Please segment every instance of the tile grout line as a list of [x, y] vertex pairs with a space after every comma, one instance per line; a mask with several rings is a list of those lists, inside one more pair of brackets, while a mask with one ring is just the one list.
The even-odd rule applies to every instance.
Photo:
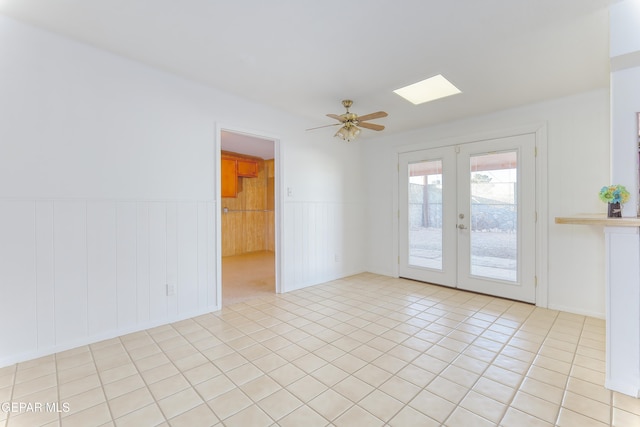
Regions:
[[[506, 406], [505, 413], [501, 416], [500, 423], [504, 420], [506, 413], [511, 406], [517, 394], [525, 380], [528, 376], [527, 375], [534, 363], [542, 348], [544, 343], [548, 337], [549, 333], [552, 329], [553, 325], [557, 320], [559, 314], [557, 311], [555, 314], [553, 323], [549, 327], [545, 336], [544, 340], [542, 340], [536, 352], [532, 361], [528, 365], [527, 372], [522, 375], [522, 380], [518, 384], [517, 388], [514, 388], [515, 392], [509, 402]], [[527, 414], [540, 420], [545, 421], [538, 417], [534, 414]], [[518, 329], [518, 331], [523, 329], [522, 327], [526, 321], [526, 319]], [[532, 315], [535, 311], [535, 308], [531, 313]], [[528, 316], [527, 319], [531, 317], [532, 316]], [[521, 412], [528, 413], [523, 411]], [[559, 409], [558, 412], [559, 415]], [[557, 421], [557, 415], [556, 418]]]
[[[115, 419], [112, 412], [111, 407], [108, 402], [108, 399], [105, 392], [104, 385], [102, 378], [101, 371], [96, 362], [95, 353], [94, 355], [94, 350], [91, 345], [87, 345], [90, 355], [91, 353], [91, 358], [92, 362], [96, 368], [96, 373], [100, 386], [101, 391], [104, 398], [104, 402], [107, 408], [110, 417], [113, 422]], [[120, 339], [118, 336], [118, 343], [122, 344]], [[98, 404], [93, 406], [98, 406]], [[86, 410], [90, 408], [85, 408]], [[127, 355], [128, 357], [128, 352]], [[124, 350], [124, 346], [123, 347]]]

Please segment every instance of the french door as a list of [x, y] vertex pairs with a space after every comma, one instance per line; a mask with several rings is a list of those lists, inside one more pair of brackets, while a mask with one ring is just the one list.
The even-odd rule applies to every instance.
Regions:
[[399, 272], [402, 277], [528, 302], [535, 302], [535, 193], [535, 134], [527, 134], [446, 147], [403, 153], [399, 154], [399, 216]]

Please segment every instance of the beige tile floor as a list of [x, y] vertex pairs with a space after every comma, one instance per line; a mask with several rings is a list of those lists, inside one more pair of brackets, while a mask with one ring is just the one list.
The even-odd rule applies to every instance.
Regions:
[[[0, 402], [32, 404], [32, 411], [4, 406], [0, 414], [0, 423], [5, 426], [208, 426], [441, 426], [640, 426], [640, 400], [603, 389], [605, 326], [602, 320], [545, 309], [511, 301], [366, 273], [282, 295], [267, 296], [226, 307], [221, 311], [0, 369]], [[38, 410], [36, 404], [58, 403], [58, 411]]]

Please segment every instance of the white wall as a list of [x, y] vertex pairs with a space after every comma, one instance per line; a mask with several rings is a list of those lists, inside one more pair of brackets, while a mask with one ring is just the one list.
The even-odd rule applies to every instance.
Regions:
[[615, 4], [610, 7], [611, 32], [610, 36], [611, 78], [611, 96], [612, 100], [611, 111], [612, 121], [611, 125], [612, 177], [613, 183], [625, 185], [631, 194], [630, 200], [623, 208], [623, 216], [636, 216], [638, 212], [638, 146], [637, 135], [638, 131], [637, 114], [640, 110], [640, 29], [638, 25], [640, 18], [640, 0], [626, 0]]
[[609, 53], [611, 58], [617, 57], [634, 53], [640, 51], [640, 29], [637, 24], [640, 19], [640, 1], [636, 0], [622, 0], [614, 3], [609, 7], [610, 23], [610, 48]]
[[[637, 114], [640, 110], [640, 1], [636, 0], [619, 1], [610, 7], [611, 111], [611, 139], [612, 183], [625, 185], [631, 194], [630, 201], [623, 206], [623, 216], [633, 217], [637, 216], [638, 184], [638, 131]], [[640, 291], [639, 287], [640, 271], [638, 228], [605, 226], [608, 280], [607, 284], [606, 351], [606, 368], [605, 387], [636, 397], [640, 396]]]
[[283, 241], [285, 248], [283, 257], [287, 265], [283, 272], [283, 280], [286, 285], [285, 291], [296, 289], [364, 271], [366, 254], [363, 247], [365, 227], [365, 210], [359, 145], [345, 143], [333, 138], [333, 132], [320, 132], [306, 135], [307, 147], [294, 143], [288, 145], [283, 161], [286, 168], [283, 172], [285, 183], [282, 190], [285, 203], [283, 207], [284, 219]]
[[623, 184], [629, 191], [631, 196], [628, 202], [623, 205], [623, 216], [636, 216], [638, 212], [638, 125], [637, 114], [640, 110], [640, 61], [637, 66], [611, 72], [611, 89], [613, 102], [611, 108], [611, 128], [612, 184]]
[[545, 124], [547, 130], [548, 156], [548, 213], [538, 213], [546, 216], [548, 224], [548, 296], [548, 307], [572, 312], [604, 317], [604, 236], [601, 227], [556, 225], [553, 218], [579, 213], [605, 212], [606, 206], [597, 197], [600, 188], [609, 183], [609, 90], [601, 90], [564, 98], [428, 128], [400, 135], [381, 137], [367, 144], [365, 152], [368, 207], [370, 221], [368, 225], [368, 271], [389, 275], [397, 274], [395, 251], [397, 244], [394, 240], [394, 220], [393, 199], [398, 147], [420, 144], [426, 148], [439, 145], [444, 139], [500, 131], [535, 124]]
[[[216, 201], [215, 140], [217, 123], [232, 129], [250, 129], [279, 139], [282, 164], [282, 187], [291, 187], [294, 195], [282, 198], [282, 290], [290, 290], [362, 271], [365, 263], [360, 249], [363, 199], [359, 191], [361, 185], [358, 147], [336, 143], [326, 135], [304, 133], [311, 123], [279, 112], [0, 16], [0, 216], [0, 324], [7, 325], [0, 341], [0, 366], [86, 343], [217, 309], [216, 290]], [[166, 296], [165, 284], [177, 286], [176, 296]]]

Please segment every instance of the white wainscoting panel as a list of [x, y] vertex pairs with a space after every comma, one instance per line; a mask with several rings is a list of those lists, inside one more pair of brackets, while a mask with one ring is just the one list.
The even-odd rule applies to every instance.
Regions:
[[283, 250], [284, 264], [288, 267], [283, 270], [282, 287], [283, 292], [301, 288], [358, 273], [363, 271], [363, 254], [356, 236], [362, 236], [362, 228], [364, 224], [361, 203], [307, 202], [285, 202], [284, 207], [284, 217]]
[[179, 291], [177, 294], [177, 304], [178, 311], [183, 312], [190, 311], [199, 306], [198, 299], [198, 215], [197, 203], [183, 203], [178, 206], [176, 219], [178, 231], [176, 245], [177, 253], [177, 277], [176, 284], [180, 284]]
[[221, 306], [218, 296], [217, 288], [209, 285], [217, 282], [217, 256], [216, 243], [219, 237], [216, 232], [216, 217], [219, 213], [215, 203], [211, 202], [206, 202], [206, 212], [202, 211], [205, 216], [207, 241], [206, 242], [206, 254], [204, 263], [206, 266], [206, 281], [205, 283], [207, 296], [206, 305], [210, 307]]
[[[116, 272], [117, 318], [118, 328], [137, 322], [138, 318], [137, 308], [138, 304], [138, 286], [148, 292], [148, 279], [138, 283], [137, 279], [138, 243], [137, 245], [138, 225], [137, 204], [133, 202], [118, 202], [116, 206]], [[142, 309], [147, 315], [148, 320], [148, 300]], [[146, 271], [145, 267], [140, 269]]]
[[[96, 202], [92, 201], [87, 203], [87, 233], [86, 237], [87, 251], [87, 301], [88, 335], [93, 336], [105, 334], [109, 331], [117, 329], [117, 317], [120, 308], [117, 304], [117, 242], [116, 203], [100, 201]], [[116, 306], [118, 310], [114, 310]]]
[[136, 203], [136, 302], [137, 324], [145, 324], [151, 321], [150, 297], [151, 271], [150, 267], [151, 263], [150, 244], [150, 203]]
[[[52, 201], [37, 201], [35, 205], [35, 229], [36, 243], [35, 254], [37, 286], [36, 314], [37, 318], [37, 348], [53, 348], [56, 342], [55, 327], [55, 299], [54, 236], [54, 205]], [[2, 219], [0, 226], [7, 223]]]
[[[6, 365], [85, 344], [213, 311], [220, 308], [216, 298], [215, 203], [211, 201], [41, 200], [0, 200], [0, 324], [6, 325], [0, 345], [0, 366]], [[176, 292], [167, 296], [167, 284]]]
[[[165, 285], [164, 297], [167, 302], [167, 315], [174, 318], [178, 312], [178, 300], [177, 296], [178, 292], [177, 286], [178, 280], [178, 244], [177, 204], [174, 202], [167, 202], [166, 207], [166, 284], [174, 289], [172, 294], [168, 296]], [[161, 293], [158, 293], [158, 297], [161, 297]]]
[[78, 343], [88, 336], [88, 290], [87, 277], [88, 273], [87, 252], [87, 203], [83, 201], [56, 201], [54, 205], [54, 284], [55, 316], [53, 320], [55, 324], [56, 344], [65, 343], [73, 344]]
[[150, 322], [156, 322], [164, 318], [168, 317], [168, 298], [166, 294], [167, 276], [167, 236], [169, 233], [169, 228], [167, 222], [167, 203], [163, 202], [151, 202], [149, 205], [149, 239], [148, 243], [149, 261], [149, 290]]
[[23, 352], [37, 345], [37, 334], [23, 334], [23, 328], [35, 331], [39, 320], [36, 315], [37, 293], [37, 282], [35, 264], [35, 252], [36, 238], [34, 226], [35, 222], [35, 211], [33, 203], [18, 202], [16, 203], [0, 202], [0, 287], [2, 294], [0, 298], [0, 323], [3, 327], [0, 342], [0, 352]]
[[[196, 298], [198, 304], [198, 308], [202, 308], [207, 306], [208, 297], [207, 288], [207, 270], [208, 264], [207, 259], [209, 256], [213, 257], [213, 252], [209, 254], [206, 236], [208, 232], [208, 225], [207, 217], [208, 213], [207, 208], [207, 204], [203, 202], [198, 202], [196, 208], [196, 215], [197, 221], [196, 226], [196, 230], [206, 230], [204, 237], [197, 233], [196, 234], [197, 255], [196, 264], [197, 283]], [[210, 215], [214, 215], [212, 211]]]

